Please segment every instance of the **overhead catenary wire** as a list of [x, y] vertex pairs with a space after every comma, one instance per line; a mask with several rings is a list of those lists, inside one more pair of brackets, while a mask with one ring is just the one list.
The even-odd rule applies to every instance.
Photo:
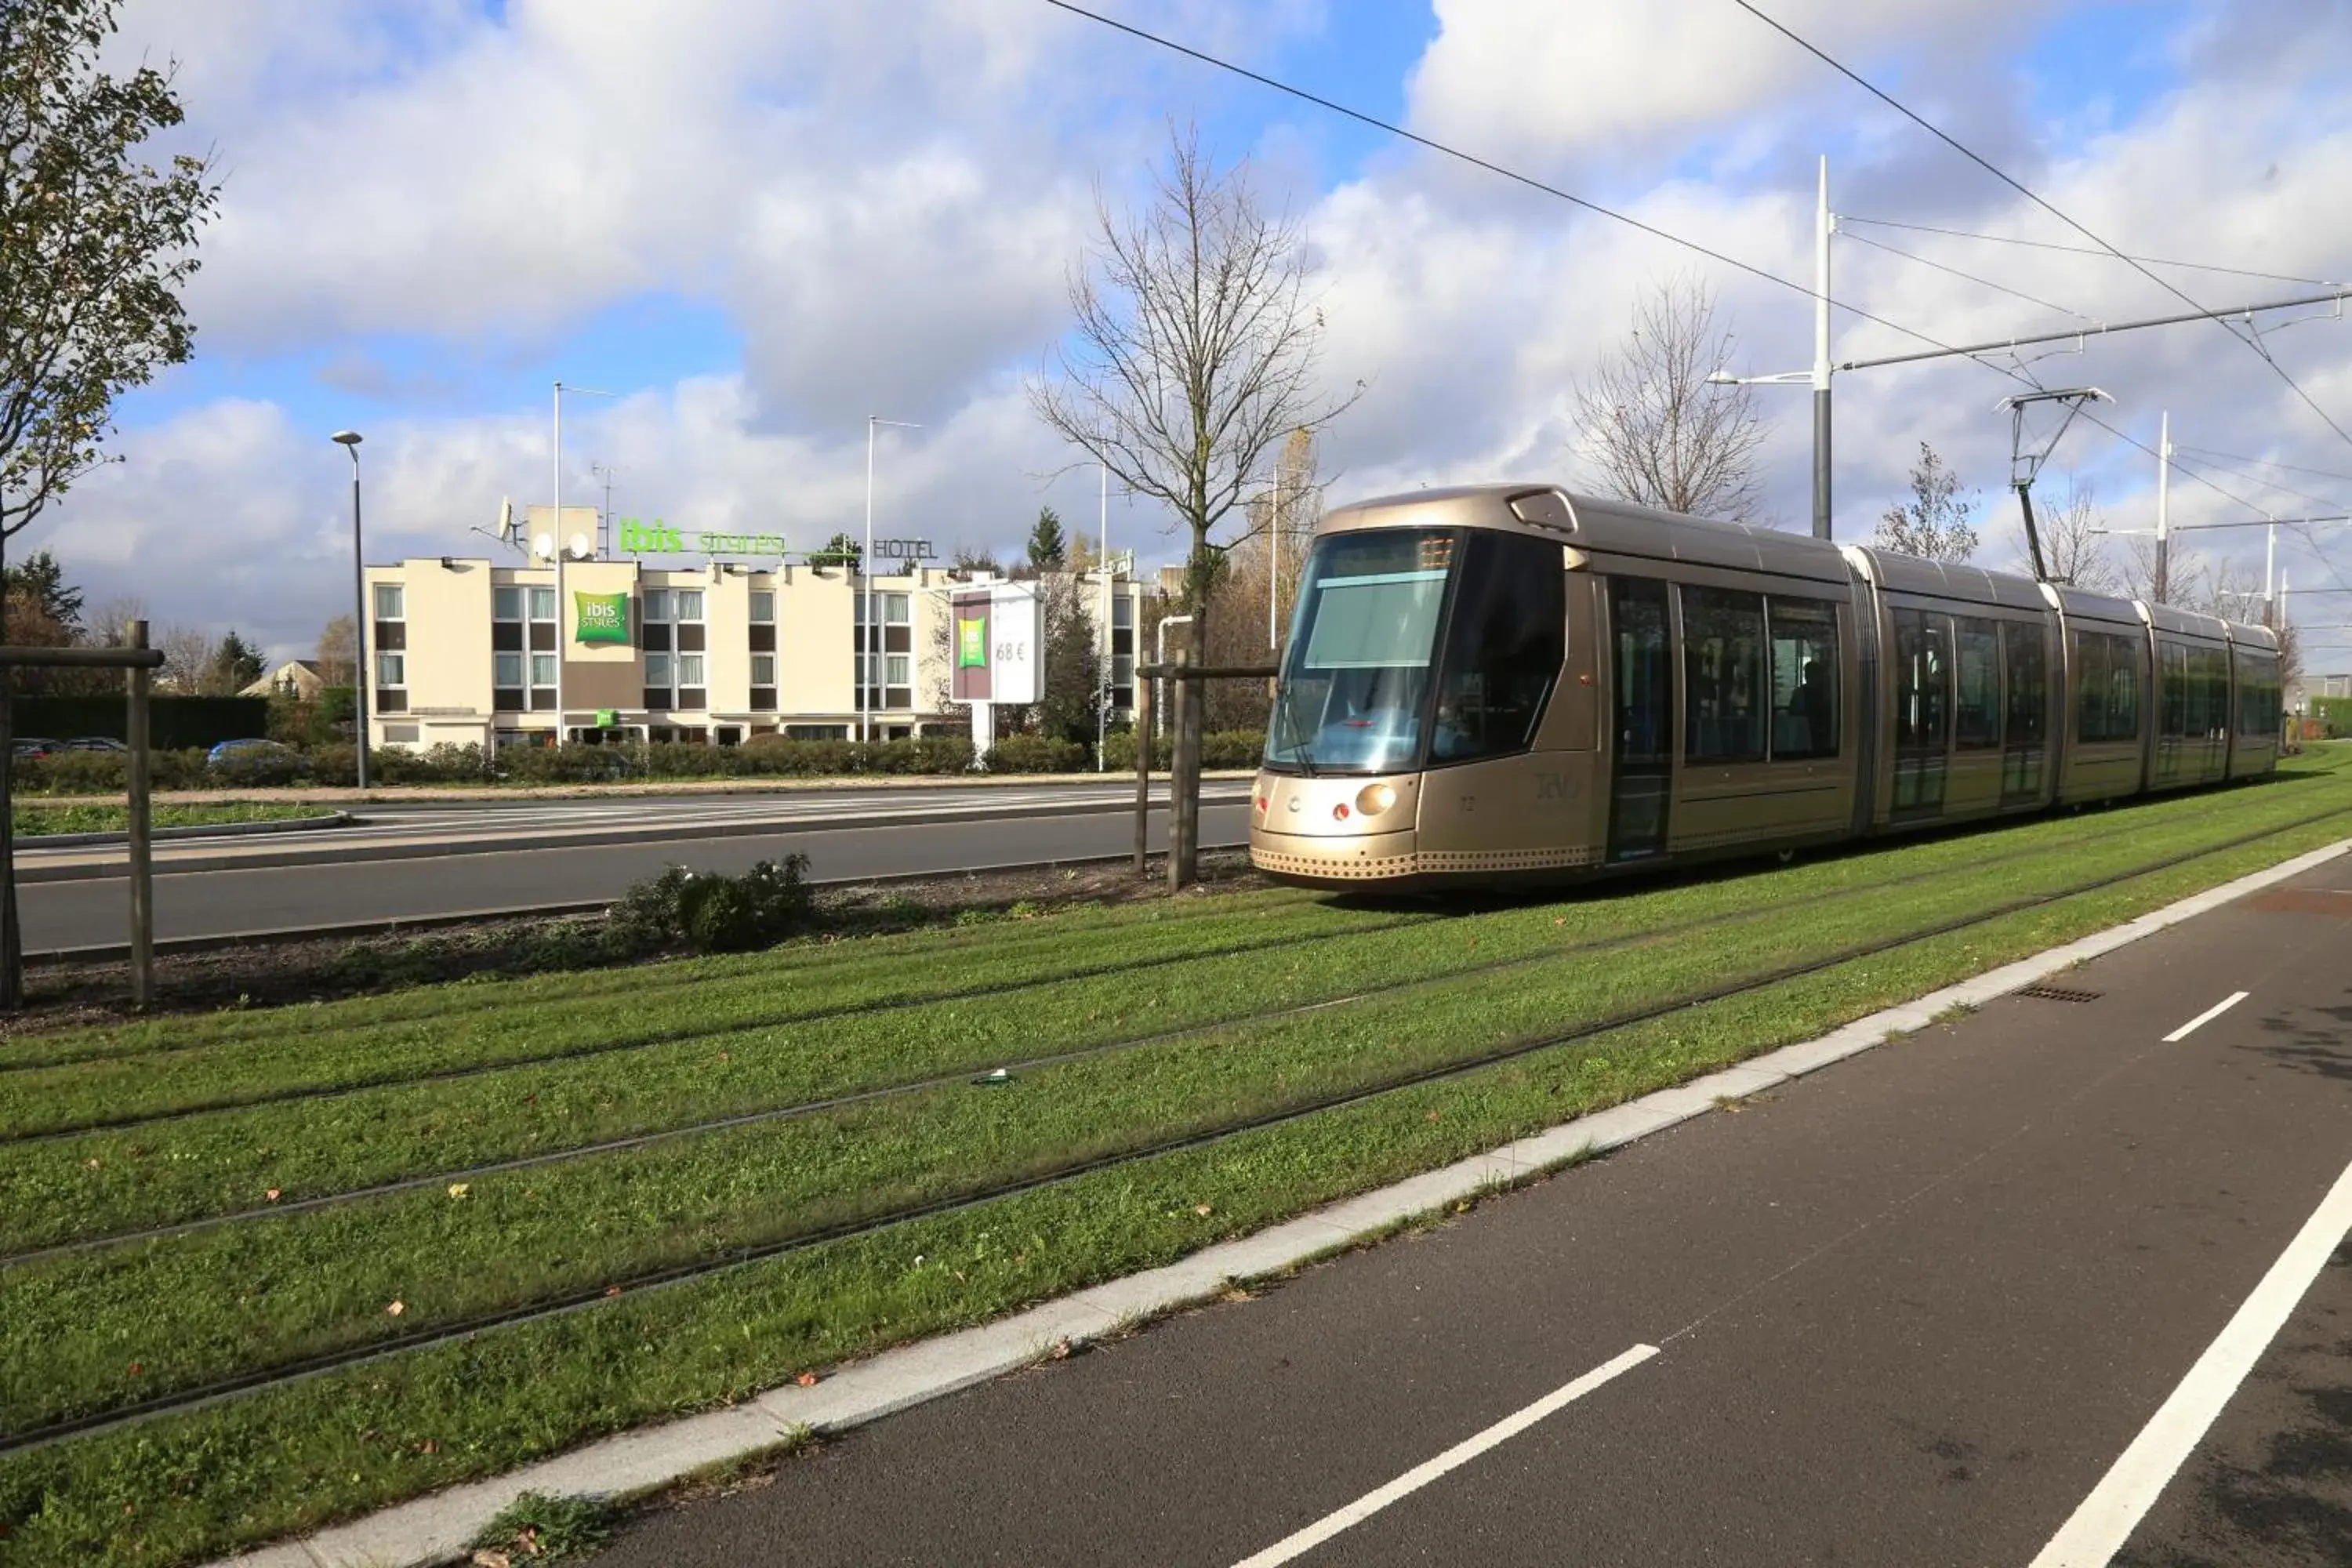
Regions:
[[2087, 323], [2095, 319], [2084, 313], [1922, 256], [1858, 235], [1845, 234], [1850, 242], [1865, 246], [1950, 275]]
[[[1503, 165], [1267, 75], [1066, 0], [1045, 0], [1056, 8], [1406, 141], [1620, 223], [1793, 292], [1814, 298], [1812, 288]], [[1832, 297], [1831, 306], [1929, 345], [1944, 354], [1966, 358], [2034, 391], [2048, 390], [2026, 371], [1998, 363], [1982, 353], [1961, 350], [1923, 331]], [[2151, 458], [2159, 456], [2155, 448], [2085, 410], [2079, 416]], [[2249, 510], [2259, 514], [2265, 510], [2232, 493], [2200, 474], [2190, 478]]]
[[2197, 447], [2176, 444], [2175, 450], [2200, 454], [2206, 458], [2248, 466], [2277, 468], [2282, 470], [2352, 482], [2352, 474], [2290, 464], [2272, 458], [2248, 457]]
[[[1753, 0], [1732, 0], [1737, 5], [2006, 184], [2169, 293], [2200, 311], [2206, 307], [2172, 283], [2165, 279], [1963, 143], [1753, 4]], [[2329, 415], [2277, 361], [2251, 328], [2243, 336], [2221, 321], [2221, 329], [2253, 351], [2296, 396], [2350, 447], [2352, 433]]]
[[[1992, 235], [1912, 222], [1872, 218], [1840, 213], [1837, 219], [1842, 232], [1852, 225], [1895, 229], [2116, 260], [2120, 253], [2092, 247], [2083, 247], [2009, 236]], [[2119, 256], [2122, 259], [2137, 263], [2321, 287], [2338, 286], [2343, 279], [2321, 279], [2249, 268], [2141, 256]]]

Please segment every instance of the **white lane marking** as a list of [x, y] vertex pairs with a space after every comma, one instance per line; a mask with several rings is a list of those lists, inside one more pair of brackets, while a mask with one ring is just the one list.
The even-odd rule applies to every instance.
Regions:
[[1354, 1502], [1244, 1560], [1236, 1568], [1270, 1568], [1289, 1562], [1521, 1432], [1634, 1366], [1659, 1353], [1657, 1347], [1639, 1343], [1615, 1358], [1450, 1448]]
[[2146, 1426], [2033, 1562], [2031, 1568], [2098, 1568], [2117, 1552], [2258, 1360], [2352, 1226], [2352, 1165], [2347, 1167], [2308, 1221]]
[[2244, 991], [2239, 991], [2163, 1037], [2163, 1043], [2177, 1043], [2246, 998], [2250, 994]]

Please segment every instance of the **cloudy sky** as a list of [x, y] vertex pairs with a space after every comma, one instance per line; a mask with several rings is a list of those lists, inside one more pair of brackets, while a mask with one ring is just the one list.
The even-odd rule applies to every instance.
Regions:
[[[619, 393], [565, 400], [564, 498], [600, 503], [608, 467], [614, 510], [693, 529], [782, 531], [797, 549], [863, 521], [868, 413], [922, 426], [886, 434], [877, 467], [877, 531], [1011, 548], [1045, 501], [1091, 527], [1097, 482], [1033, 417], [1021, 386], [1068, 321], [1064, 281], [1087, 238], [1096, 193], [1129, 202], [1179, 120], [1303, 223], [1332, 386], [1370, 386], [1324, 444], [1335, 499], [1479, 478], [1574, 479], [1572, 395], [1645, 287], [1681, 274], [1712, 287], [1739, 339], [1733, 369], [1762, 374], [1810, 363], [1811, 301], [1793, 290], [1030, 0], [127, 0], [119, 55], [176, 60], [192, 145], [212, 149], [226, 184], [190, 299], [199, 357], [123, 405], [114, 465], [36, 526], [95, 599], [135, 594], [157, 620], [244, 631], [281, 657], [305, 653], [350, 594], [348, 463], [330, 432], [363, 431], [370, 559], [480, 550], [501, 498], [548, 499], [552, 381]], [[2082, 247], [2091, 243], [1726, 0], [1098, 0], [1101, 10], [1490, 159], [1809, 288], [1815, 160], [1831, 159], [1839, 301], [1949, 344], [2187, 310], [2177, 296], [2112, 258], [1883, 225]], [[2291, 297], [2352, 268], [2352, 0], [1765, 0], [1764, 8], [2125, 251], [2224, 270], [2152, 269], [2209, 308]], [[2352, 510], [2352, 446], [2223, 326], [2202, 324], [2117, 337], [2021, 367], [2045, 385], [2105, 387], [2103, 419], [2151, 448], [2165, 409], [2185, 459], [2173, 482], [2176, 522]], [[1988, 563], [2017, 555], [2002, 370], [1955, 359], [1839, 378], [1837, 535], [1863, 539], [1927, 439], [1982, 492]], [[2116, 527], [2152, 522], [2155, 459], [2102, 430], [2077, 425], [2036, 495], [2088, 481]], [[2265, 338], [2275, 362], [2337, 423], [2352, 430], [2352, 325], [2315, 313]], [[1766, 388], [1768, 510], [1806, 527], [1810, 409], [1802, 389]], [[2279, 561], [2298, 590], [2352, 586], [2352, 527], [2282, 534]], [[2351, 593], [2300, 598], [2320, 668], [2352, 666]], [[1113, 546], [1172, 556], [1163, 517], [1114, 500]], [[1906, 352], [1919, 340], [1841, 310], [1839, 359]], [[2261, 572], [2261, 529], [2201, 535]]]

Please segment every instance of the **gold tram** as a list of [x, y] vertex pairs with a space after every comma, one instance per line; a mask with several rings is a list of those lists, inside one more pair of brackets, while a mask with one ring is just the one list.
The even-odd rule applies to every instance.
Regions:
[[1703, 521], [1533, 485], [1423, 490], [1340, 508], [1320, 524], [1299, 592], [1251, 810], [1252, 863], [1276, 879], [1312, 885], [1395, 889], [1542, 879], [1809, 845], [2247, 778], [2274, 768], [2282, 728], [2277, 641], [2269, 629], [1773, 530]]

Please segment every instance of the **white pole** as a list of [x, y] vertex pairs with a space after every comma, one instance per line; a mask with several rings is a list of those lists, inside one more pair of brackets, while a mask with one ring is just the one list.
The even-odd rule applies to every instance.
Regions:
[[869, 696], [873, 651], [870, 645], [873, 634], [872, 619], [871, 558], [873, 544], [873, 504], [877, 416], [869, 415], [864, 552], [856, 563], [864, 614], [858, 632], [856, 671], [858, 686], [860, 742], [870, 742], [870, 717]]
[[1277, 456], [1273, 482], [1272, 520], [1269, 535], [1268, 645], [1270, 653], [1277, 647], [1276, 606], [1276, 584], [1279, 564], [1281, 480], [1279, 453]]
[[[551, 479], [553, 500], [550, 535], [554, 561], [555, 626], [555, 743], [560, 749], [564, 738], [564, 700], [563, 670], [564, 657], [563, 546], [561, 518], [561, 411], [562, 384], [559, 379], [553, 385], [553, 469]], [[526, 647], [526, 661], [534, 656]], [[530, 624], [526, 604], [526, 628]], [[530, 672], [526, 666], [526, 690]]]
[[1830, 209], [1826, 154], [1820, 159], [1817, 192], [1814, 342], [1815, 351], [1811, 379], [1815, 408], [1813, 494], [1813, 533], [1825, 540], [1832, 536], [1831, 395], [1832, 388], [1830, 292], [1831, 285], [1831, 241], [1834, 222]]
[[2159, 479], [2157, 516], [2157, 574], [2158, 593], [2161, 599], [2169, 603], [2170, 595], [2168, 550], [2168, 471], [2173, 450], [2169, 438], [2168, 409], [2161, 416], [2159, 449]]
[[1104, 750], [1107, 735], [1108, 706], [1112, 689], [1113, 635], [1111, 631], [1113, 591], [1108, 551], [1108, 467], [1097, 463], [1100, 475], [1097, 569], [1101, 579], [1097, 709], [1097, 773], [1106, 771]]
[[2275, 552], [2276, 523], [2272, 521], [2266, 528], [2265, 579], [2263, 592], [2265, 624], [2275, 624], [2273, 613], [2273, 586]]

